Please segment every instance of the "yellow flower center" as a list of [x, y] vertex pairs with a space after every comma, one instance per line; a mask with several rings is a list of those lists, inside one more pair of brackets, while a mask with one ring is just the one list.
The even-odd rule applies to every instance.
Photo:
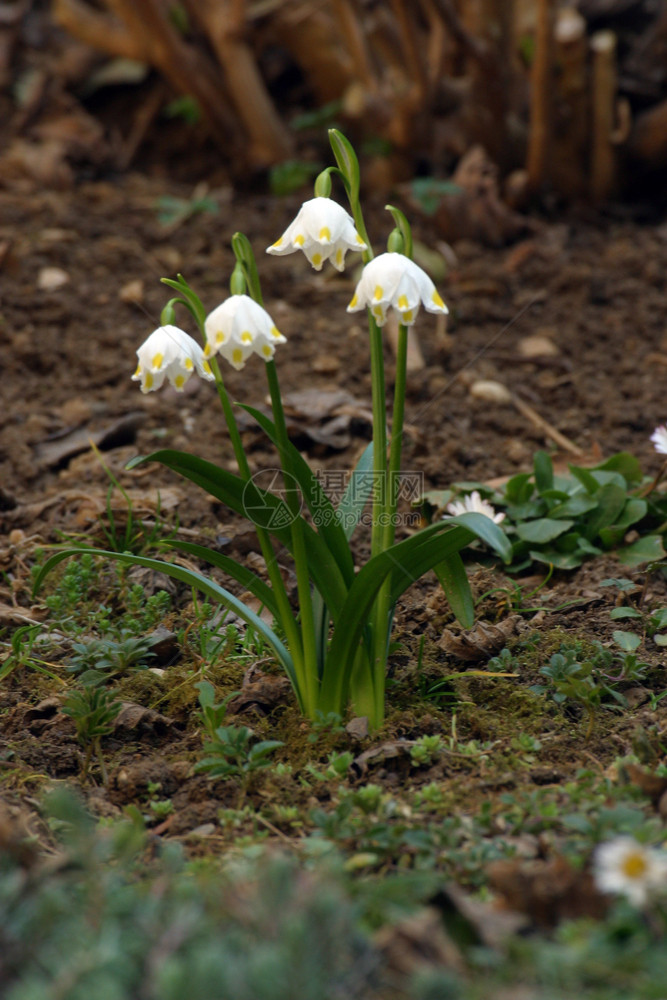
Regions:
[[294, 244], [300, 247], [304, 246], [305, 238], [301, 233], [294, 238]]
[[250, 331], [242, 331], [240, 338], [243, 343], [252, 343], [253, 337]]
[[647, 861], [644, 854], [638, 851], [628, 853], [623, 859], [621, 867], [623, 874], [631, 879], [640, 879], [646, 874], [647, 868]]
[[239, 348], [233, 349], [232, 358], [235, 364], [241, 363], [243, 360], [243, 351]]
[[160, 353], [156, 353], [153, 358], [151, 363], [151, 367], [158, 370], [161, 366], [163, 361], [163, 355]]
[[377, 302], [383, 298], [383, 289], [381, 285], [376, 285], [374, 292], [374, 298]]
[[330, 242], [331, 240], [331, 233], [329, 228], [325, 226], [321, 228], [318, 238], [321, 243], [325, 241]]
[[434, 291], [432, 295], [432, 302], [437, 306], [444, 308], [444, 302], [438, 292]]

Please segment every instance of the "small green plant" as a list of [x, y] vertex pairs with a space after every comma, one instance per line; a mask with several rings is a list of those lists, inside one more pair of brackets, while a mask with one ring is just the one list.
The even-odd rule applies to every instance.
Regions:
[[413, 763], [417, 766], [426, 766], [432, 764], [435, 759], [445, 751], [446, 746], [442, 736], [438, 734], [421, 736], [410, 749], [410, 756]]
[[123, 630], [119, 639], [101, 638], [72, 644], [73, 653], [67, 668], [69, 672], [81, 675], [84, 682], [89, 683], [100, 679], [103, 673], [107, 679], [121, 675], [133, 669], [146, 669], [148, 665], [146, 661], [155, 656], [151, 648], [159, 640], [154, 637], [132, 635]]
[[209, 740], [204, 744], [204, 758], [195, 765], [195, 771], [199, 773], [207, 773], [211, 779], [237, 776], [248, 777], [252, 772], [270, 766], [269, 756], [279, 747], [284, 745], [282, 741], [274, 740], [255, 742], [253, 731], [246, 726], [222, 725], [230, 701], [239, 692], [234, 692], [219, 704], [215, 704], [215, 693], [212, 685], [206, 681], [201, 681], [197, 686], [199, 690], [200, 718]]
[[77, 738], [86, 751], [82, 772], [84, 778], [87, 776], [92, 756], [94, 752], [99, 764], [104, 784], [108, 785], [108, 775], [101, 748], [101, 740], [113, 731], [115, 721], [122, 707], [121, 702], [115, 701], [112, 693], [101, 687], [92, 685], [85, 685], [70, 692], [62, 708], [63, 713], [73, 718], [76, 729]]

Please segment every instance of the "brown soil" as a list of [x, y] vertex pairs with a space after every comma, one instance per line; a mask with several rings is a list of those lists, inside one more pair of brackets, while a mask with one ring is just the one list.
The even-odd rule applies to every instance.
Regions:
[[[369, 363], [364, 321], [344, 311], [352, 292], [352, 273], [313, 272], [300, 254], [278, 260], [262, 254], [290, 222], [299, 201], [260, 197], [240, 200], [228, 190], [213, 191], [221, 211], [192, 216], [174, 229], [157, 222], [156, 199], [165, 194], [188, 198], [191, 189], [133, 175], [82, 185], [74, 192], [0, 193], [0, 262], [3, 426], [0, 447], [0, 624], [9, 630], [46, 616], [29, 594], [29, 573], [36, 547], [82, 532], [99, 541], [109, 478], [87, 440], [97, 434], [104, 461], [133, 497], [138, 514], [151, 516], [159, 488], [168, 517], [176, 511], [180, 527], [204, 538], [233, 537], [237, 554], [253, 549], [233, 516], [159, 466], [124, 472], [128, 459], [166, 444], [233, 466], [232, 452], [209, 387], [195, 378], [180, 397], [170, 388], [142, 396], [131, 379], [136, 349], [156, 325], [168, 295], [158, 279], [182, 271], [210, 308], [226, 297], [233, 257], [228, 243], [235, 230], [245, 231], [257, 253], [267, 306], [289, 342], [277, 353], [283, 392], [346, 390], [356, 400], [349, 423], [332, 447], [307, 433], [327, 420], [302, 415], [296, 440], [314, 466], [347, 469], [368, 441]], [[660, 465], [648, 439], [653, 428], [666, 419], [667, 340], [665, 333], [667, 225], [638, 225], [625, 217], [588, 219], [572, 216], [540, 225], [529, 240], [495, 251], [460, 242], [441, 290], [452, 311], [446, 335], [428, 315], [417, 324], [426, 367], [409, 376], [405, 468], [423, 472], [427, 488], [444, 487], [458, 480], [488, 480], [529, 468], [536, 448], [552, 449], [553, 441], [517, 409], [471, 396], [475, 379], [498, 379], [590, 457], [630, 449], [650, 472]], [[112, 816], [130, 802], [145, 804], [152, 781], [175, 807], [162, 832], [178, 836], [217, 819], [219, 808], [239, 804], [235, 788], [190, 775], [189, 766], [200, 746], [186, 705], [143, 676], [126, 698], [165, 713], [167, 723], [145, 718], [108, 740], [109, 790], [87, 783], [92, 808]], [[27, 802], [46, 777], [77, 781], [82, 762], [72, 723], [55, 709], [34, 710], [54, 690], [48, 677], [15, 673], [2, 688], [5, 796]], [[604, 576], [629, 574], [610, 558], [589, 563], [579, 573], [559, 576], [536, 601], [552, 607], [577, 599], [572, 609], [537, 620], [546, 648], [554, 628], [605, 640], [615, 592], [597, 588]], [[609, 740], [606, 721], [587, 745], [582, 724], [565, 730], [550, 718], [550, 762], [561, 777], [592, 757], [602, 765], [628, 748], [633, 725], [660, 723], [662, 716], [643, 707], [629, 713]], [[419, 635], [429, 638], [430, 670], [448, 659], [433, 644], [450, 618], [430, 579], [406, 596], [396, 626], [405, 647], [393, 663], [397, 679], [415, 656]], [[472, 699], [488, 706], [458, 720], [460, 738], [501, 739], [508, 737], [496, 708], [514, 699], [512, 682], [487, 683]], [[302, 767], [314, 752], [289, 697], [266, 719], [251, 717], [259, 733], [290, 739], [289, 754]], [[243, 372], [226, 376], [232, 396], [258, 406], [267, 396], [261, 362], [253, 358]], [[445, 725], [446, 712], [418, 718], [404, 705], [390, 719], [390, 736], [410, 738]], [[465, 760], [449, 768], [453, 791], [465, 776], [468, 799], [489, 792], [483, 766]], [[243, 435], [254, 468], [270, 467], [275, 459], [249, 421]], [[554, 353], [531, 360], [521, 353], [525, 337], [538, 334], [550, 338]], [[378, 248], [389, 229], [388, 215], [372, 210], [369, 225]], [[401, 767], [395, 760], [374, 767], [373, 780], [400, 781]], [[56, 289], [40, 288], [46, 267], [63, 269], [66, 282]], [[474, 579], [478, 594], [503, 581], [481, 570]], [[490, 597], [482, 611], [492, 619], [507, 612]], [[285, 781], [287, 796], [304, 797], [296, 781]], [[177, 664], [168, 688], [188, 681]], [[425, 244], [437, 242], [424, 222], [418, 235]], [[242, 681], [241, 668], [224, 679], [231, 689]], [[184, 313], [177, 321], [192, 329]]]

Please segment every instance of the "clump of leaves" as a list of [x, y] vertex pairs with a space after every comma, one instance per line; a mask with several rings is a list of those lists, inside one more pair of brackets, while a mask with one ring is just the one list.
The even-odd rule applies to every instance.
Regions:
[[[655, 491], [648, 492], [637, 458], [624, 451], [591, 468], [569, 464], [569, 475], [556, 475], [550, 456], [539, 450], [534, 457], [533, 472], [514, 475], [499, 492], [479, 483], [459, 483], [456, 489], [426, 492], [420, 501], [425, 513], [432, 518], [444, 510], [456, 493], [477, 490], [495, 506], [503, 509], [506, 516], [503, 525], [512, 541], [512, 571], [517, 572], [538, 561], [560, 569], [575, 569], [588, 557], [597, 556], [608, 550], [616, 550], [620, 561], [630, 566], [667, 557], [663, 542], [667, 511], [667, 497]], [[641, 536], [629, 544], [625, 544], [625, 537], [631, 528]]]
[[67, 668], [69, 672], [82, 675], [82, 680], [87, 683], [93, 681], [104, 673], [108, 679], [123, 674], [132, 669], [146, 669], [148, 665], [146, 661], [154, 656], [151, 647], [159, 641], [159, 637], [137, 636], [122, 630], [120, 639], [116, 640], [110, 638], [92, 639], [85, 642], [72, 643], [73, 654]]
[[208, 740], [204, 745], [204, 758], [195, 765], [195, 772], [207, 773], [211, 779], [236, 776], [246, 777], [256, 770], [264, 768], [270, 765], [269, 757], [277, 748], [284, 745], [282, 741], [270, 740], [254, 742], [254, 732], [248, 726], [222, 725], [229, 702], [238, 692], [231, 693], [221, 704], [215, 704], [215, 694], [213, 686], [208, 681], [202, 681], [197, 685], [199, 689], [199, 702], [201, 707], [200, 720], [208, 736]]
[[87, 776], [92, 756], [95, 752], [105, 785], [108, 784], [108, 775], [101, 748], [101, 740], [113, 731], [115, 721], [122, 707], [121, 702], [114, 700], [112, 693], [101, 687], [89, 684], [72, 690], [62, 708], [63, 713], [70, 716], [74, 721], [78, 740], [85, 749], [86, 754], [82, 771], [84, 777]]

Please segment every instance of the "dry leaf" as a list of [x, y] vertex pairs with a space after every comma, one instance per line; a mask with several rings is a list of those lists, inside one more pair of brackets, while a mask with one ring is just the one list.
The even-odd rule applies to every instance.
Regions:
[[497, 624], [481, 621], [468, 632], [455, 633], [446, 628], [437, 645], [447, 653], [465, 661], [479, 661], [488, 659], [500, 652], [510, 638], [518, 632], [522, 626], [523, 620], [520, 615], [512, 615]]

